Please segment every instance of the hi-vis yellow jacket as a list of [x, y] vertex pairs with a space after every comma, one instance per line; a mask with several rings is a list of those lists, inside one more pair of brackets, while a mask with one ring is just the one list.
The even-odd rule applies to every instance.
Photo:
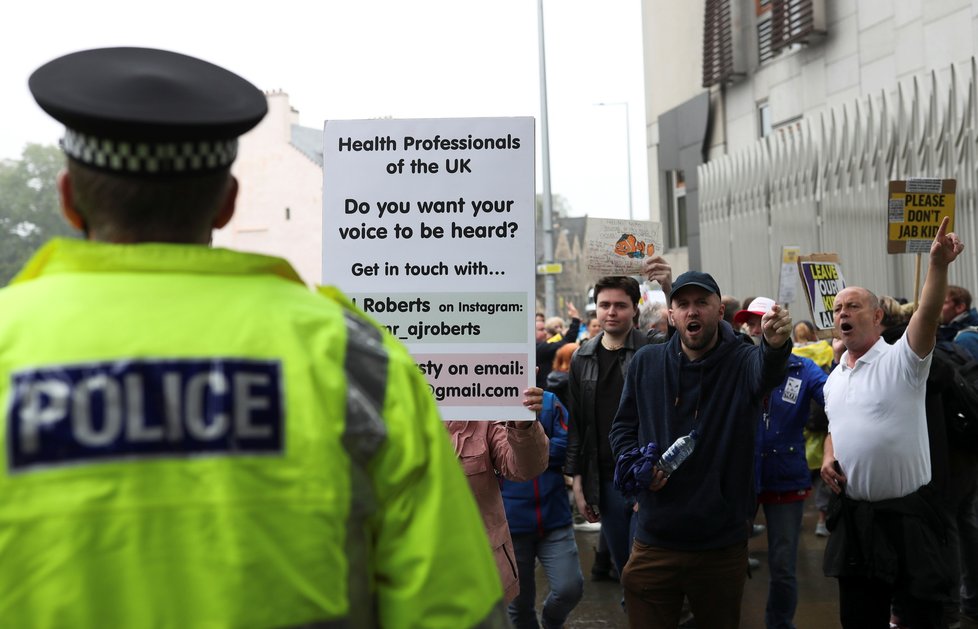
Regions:
[[40, 251], [0, 295], [0, 626], [21, 628], [264, 627], [441, 627], [502, 626], [501, 587], [484, 528], [423, 377], [402, 346], [334, 295], [309, 292], [284, 260], [202, 247], [158, 244], [114, 245], [55, 240]]

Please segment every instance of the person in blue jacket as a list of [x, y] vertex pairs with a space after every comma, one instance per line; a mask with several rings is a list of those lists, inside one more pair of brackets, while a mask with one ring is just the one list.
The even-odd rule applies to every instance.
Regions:
[[972, 297], [969, 291], [961, 286], [949, 285], [946, 294], [941, 313], [941, 325], [938, 331], [938, 341], [952, 341], [967, 350], [978, 361], [978, 310], [972, 306]]
[[508, 610], [511, 621], [516, 629], [537, 628], [535, 574], [535, 563], [538, 558], [546, 574], [551, 590], [544, 602], [541, 618], [544, 628], [561, 627], [583, 595], [583, 580], [574, 533], [570, 505], [562, 471], [567, 446], [568, 412], [553, 393], [543, 391], [543, 405], [539, 415], [539, 421], [550, 440], [548, 468], [539, 476], [526, 482], [501, 481], [502, 495], [515, 551], [520, 585], [519, 595], [510, 604]]
[[[765, 618], [766, 629], [794, 629], [793, 619], [798, 599], [796, 568], [800, 532], [805, 501], [811, 490], [811, 477], [807, 462], [803, 429], [809, 420], [812, 400], [824, 406], [823, 387], [828, 375], [810, 359], [791, 354], [788, 359], [787, 376], [763, 401], [755, 444], [755, 485], [758, 503], [764, 510], [768, 540], [770, 579]], [[762, 315], [773, 307], [774, 300], [758, 296], [743, 310], [738, 311], [733, 318], [734, 326], [747, 325], [749, 335], [760, 344]]]

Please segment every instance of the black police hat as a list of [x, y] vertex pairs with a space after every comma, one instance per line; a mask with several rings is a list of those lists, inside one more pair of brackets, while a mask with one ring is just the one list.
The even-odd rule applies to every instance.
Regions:
[[691, 286], [697, 286], [717, 295], [720, 296], [720, 290], [716, 282], [712, 276], [706, 273], [697, 271], [687, 271], [679, 276], [673, 284], [669, 302], [676, 296], [677, 292], [686, 287]]
[[105, 48], [77, 52], [53, 60], [37, 69], [29, 78], [29, 88], [42, 109], [67, 127], [62, 147], [68, 156], [92, 168], [139, 176], [188, 175], [215, 170], [230, 165], [237, 154], [237, 137], [257, 125], [267, 112], [267, 102], [262, 92], [243, 78], [223, 68], [196, 58], [168, 51], [143, 48]]

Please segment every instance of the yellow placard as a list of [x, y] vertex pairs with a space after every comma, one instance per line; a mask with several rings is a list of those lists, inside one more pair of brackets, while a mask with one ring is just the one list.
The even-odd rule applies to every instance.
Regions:
[[922, 253], [928, 251], [942, 221], [946, 217], [950, 218], [948, 231], [952, 231], [954, 227], [956, 180], [950, 179], [909, 179], [889, 182], [889, 197], [887, 207], [887, 229], [888, 253]]

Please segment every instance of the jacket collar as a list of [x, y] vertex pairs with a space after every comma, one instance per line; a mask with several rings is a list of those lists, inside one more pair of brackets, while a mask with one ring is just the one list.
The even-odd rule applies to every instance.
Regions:
[[888, 344], [881, 336], [868, 351], [857, 359], [855, 365], [851, 369], [848, 365], [848, 357], [849, 351], [847, 350], [841, 355], [839, 366], [843, 371], [848, 371], [853, 369], [861, 363], [869, 364], [873, 363], [878, 356], [883, 352]]
[[978, 309], [972, 308], [965, 311], [955, 317], [947, 326], [951, 327], [955, 329], [960, 329], [978, 324]]
[[795, 369], [800, 368], [803, 364], [803, 358], [792, 353], [789, 355], [787, 365], [788, 369]]
[[59, 238], [55, 238], [39, 249], [10, 284], [33, 280], [45, 275], [71, 273], [128, 272], [151, 273], [187, 273], [211, 275], [245, 275], [266, 274], [277, 275], [287, 280], [303, 284], [302, 280], [288, 262], [280, 258], [196, 245], [186, 245], [159, 243], [131, 244], [114, 244]]
[[[630, 350], [635, 350], [645, 344], [645, 335], [633, 326], [625, 340], [623, 347]], [[601, 331], [598, 335], [584, 343], [576, 352], [583, 356], [589, 356], [595, 354], [603, 336], [605, 332]]]

